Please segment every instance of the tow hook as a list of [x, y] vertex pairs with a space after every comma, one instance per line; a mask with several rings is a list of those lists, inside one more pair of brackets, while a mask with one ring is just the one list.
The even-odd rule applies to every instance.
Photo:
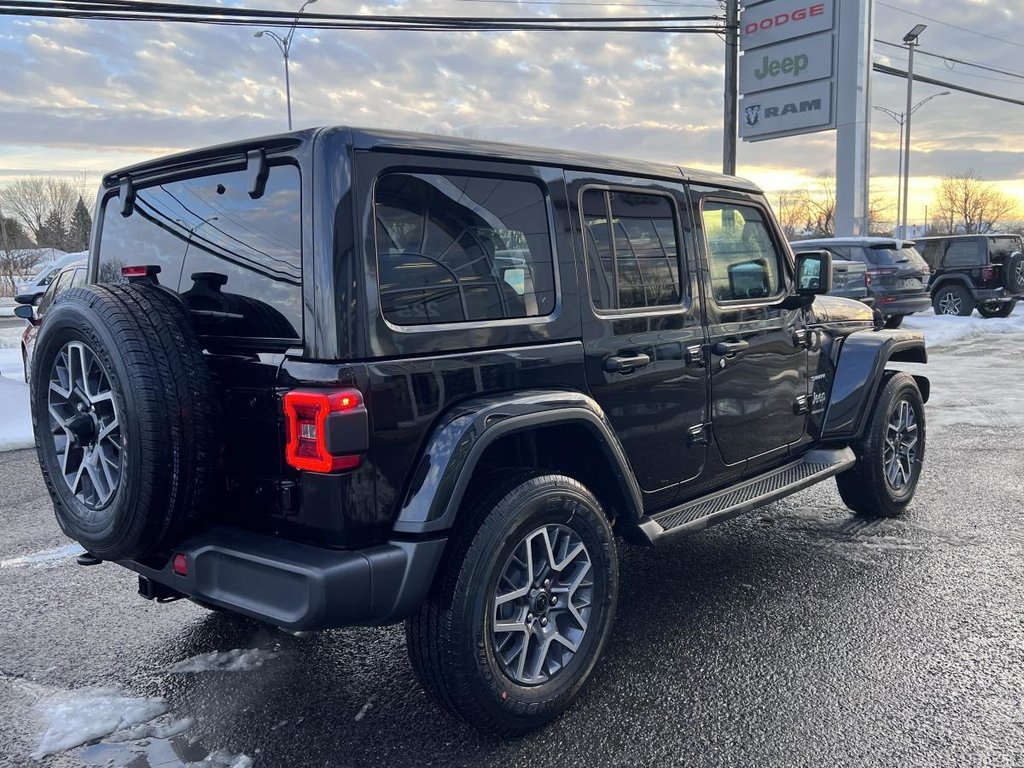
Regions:
[[76, 560], [77, 564], [81, 566], [92, 566], [102, 564], [104, 561], [87, 552], [85, 552], [78, 556]]

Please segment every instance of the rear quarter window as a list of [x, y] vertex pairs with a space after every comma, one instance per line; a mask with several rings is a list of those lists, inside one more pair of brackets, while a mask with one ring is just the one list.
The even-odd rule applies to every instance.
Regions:
[[301, 215], [299, 169], [292, 165], [272, 165], [263, 195], [252, 200], [248, 174], [244, 171], [204, 175], [138, 189], [133, 213], [122, 217], [118, 196], [109, 197], [104, 204], [98, 259], [98, 282], [121, 283], [121, 268], [130, 265], [159, 265], [159, 283], [180, 293], [189, 309], [196, 331], [203, 336], [301, 340], [302, 318]]
[[964, 267], [977, 266], [981, 261], [981, 253], [978, 240], [957, 240], [950, 243], [946, 251], [943, 263], [945, 267]]

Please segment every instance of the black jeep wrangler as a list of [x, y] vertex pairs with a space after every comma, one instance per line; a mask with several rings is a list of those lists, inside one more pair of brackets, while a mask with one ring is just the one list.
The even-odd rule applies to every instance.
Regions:
[[993, 235], [969, 235], [916, 238], [916, 246], [933, 271], [931, 290], [933, 307], [936, 314], [968, 316], [976, 309], [985, 318], [1008, 317], [1024, 294], [1024, 240], [1020, 235], [997, 234]]
[[665, 165], [413, 134], [328, 127], [210, 148], [134, 166], [105, 176], [99, 194], [87, 285], [68, 290], [47, 314], [32, 363], [32, 409], [39, 460], [61, 527], [89, 551], [83, 562], [114, 561], [138, 574], [142, 596], [164, 601], [183, 597], [295, 631], [404, 621], [412, 668], [426, 690], [445, 708], [484, 730], [512, 734], [545, 724], [567, 706], [590, 675], [609, 637], [618, 598], [616, 536], [649, 546], [673, 540], [835, 476], [843, 499], [859, 515], [897, 515], [912, 499], [924, 459], [927, 379], [887, 369], [890, 361], [927, 362], [921, 334], [875, 328], [872, 311], [859, 302], [825, 296], [832, 276], [827, 252], [793, 257], [762, 193], [747, 181]]

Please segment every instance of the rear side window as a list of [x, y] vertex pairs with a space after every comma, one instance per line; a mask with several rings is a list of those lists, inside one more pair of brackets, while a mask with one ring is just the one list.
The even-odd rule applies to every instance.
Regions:
[[940, 242], [929, 242], [922, 245], [918, 245], [921, 255], [925, 262], [933, 268], [937, 267], [940, 251]]
[[386, 174], [377, 180], [374, 196], [375, 228], [380, 302], [385, 319], [394, 324], [408, 326], [549, 316], [555, 307], [554, 266], [545, 195], [539, 186], [529, 181], [479, 177], [395, 172]]
[[680, 267], [681, 256], [677, 240], [674, 206], [669, 197], [629, 191], [592, 189], [584, 191], [581, 202], [593, 307], [600, 310], [645, 309], [678, 305], [681, 298]]
[[776, 296], [781, 290], [781, 255], [772, 237], [763, 212], [755, 207], [727, 202], [705, 201], [703, 208], [703, 222], [710, 264], [712, 291], [715, 300], [719, 302], [756, 300]]
[[42, 316], [52, 304], [56, 298], [75, 284], [79, 284], [75, 280], [77, 270], [69, 269], [59, 273], [59, 276], [52, 283], [40, 301], [36, 315]]
[[978, 265], [981, 259], [981, 255], [978, 241], [974, 240], [955, 240], [950, 243], [946, 251], [944, 262], [944, 267], [953, 267], [974, 266]]
[[301, 210], [299, 170], [294, 165], [272, 165], [263, 195], [254, 200], [249, 194], [251, 182], [246, 171], [212, 174], [138, 189], [133, 214], [123, 218], [116, 195], [104, 204], [99, 254], [99, 282], [120, 282], [122, 266], [154, 264], [160, 267], [159, 284], [178, 291], [188, 306], [198, 334], [208, 336], [301, 340], [302, 316]]

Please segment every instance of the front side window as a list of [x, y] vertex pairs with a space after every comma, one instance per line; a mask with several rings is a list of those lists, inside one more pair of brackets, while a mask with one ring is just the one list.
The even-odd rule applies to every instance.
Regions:
[[395, 325], [407, 326], [539, 317], [551, 314], [555, 306], [554, 266], [545, 197], [540, 187], [529, 181], [478, 177], [394, 172], [378, 179], [374, 195], [375, 231], [380, 301], [384, 317]]
[[75, 269], [68, 269], [60, 273], [56, 280], [52, 280], [46, 292], [41, 299], [38, 306], [37, 316], [41, 316], [47, 312], [49, 308], [58, 296], [66, 291], [72, 286], [76, 271]]
[[597, 310], [644, 309], [678, 305], [681, 298], [680, 267], [681, 256], [676, 235], [676, 224], [673, 204], [667, 196], [627, 191], [590, 189], [583, 192], [581, 202], [592, 302]]
[[729, 202], [707, 201], [703, 207], [703, 221], [708, 250], [713, 298], [718, 302], [758, 300], [775, 296], [781, 292], [781, 255], [773, 240], [764, 214], [758, 208]]
[[246, 171], [210, 174], [139, 188], [132, 214], [123, 218], [118, 196], [110, 197], [104, 205], [99, 255], [99, 283], [121, 282], [121, 268], [128, 265], [158, 265], [160, 284], [178, 292], [188, 307], [198, 334], [208, 336], [279, 339], [301, 339], [302, 315], [301, 210], [299, 169], [292, 165], [271, 166], [263, 194], [253, 199], [251, 177]]

